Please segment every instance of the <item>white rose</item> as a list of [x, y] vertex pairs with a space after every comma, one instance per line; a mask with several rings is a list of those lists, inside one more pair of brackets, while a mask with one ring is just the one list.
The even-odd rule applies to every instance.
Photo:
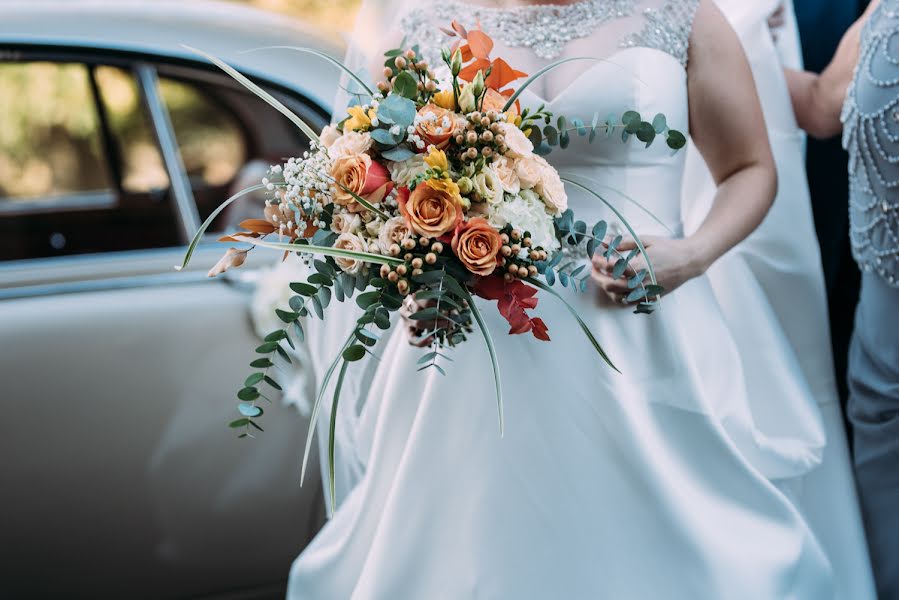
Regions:
[[331, 230], [337, 233], [354, 233], [361, 225], [362, 221], [359, 214], [342, 212], [333, 215], [331, 223]]
[[384, 255], [389, 253], [389, 249], [392, 244], [399, 244], [410, 236], [410, 231], [403, 217], [394, 217], [385, 222], [378, 235], [378, 242]]
[[[365, 242], [357, 235], [350, 233], [341, 233], [338, 237], [334, 244], [334, 248], [354, 251], [359, 252], [366, 252], [367, 248]], [[351, 274], [356, 274], [360, 272], [364, 264], [363, 260], [352, 258], [336, 257], [334, 262], [345, 272]]]
[[553, 213], [560, 214], [566, 210], [568, 206], [568, 197], [563, 183], [557, 171], [543, 159], [539, 157], [543, 162], [544, 168], [541, 175], [540, 181], [535, 189], [540, 195], [547, 206]]
[[409, 185], [414, 178], [424, 173], [428, 167], [424, 161], [424, 157], [421, 153], [403, 161], [390, 163], [391, 180], [401, 187], [405, 187]]
[[501, 228], [508, 225], [522, 232], [529, 232], [531, 236], [534, 247], [541, 247], [550, 252], [558, 249], [560, 245], [556, 237], [552, 216], [547, 213], [545, 205], [538, 195], [530, 190], [522, 190], [518, 195], [506, 197], [504, 201], [490, 206], [488, 220], [494, 227]]
[[340, 136], [340, 132], [335, 125], [330, 124], [324, 127], [319, 136], [320, 143], [326, 148], [330, 148], [333, 144]]
[[366, 154], [371, 147], [372, 141], [370, 134], [366, 132], [362, 133], [350, 131], [346, 132], [335, 140], [328, 148], [328, 155], [332, 160], [336, 160], [344, 156], [349, 156], [362, 154]]
[[530, 189], [535, 187], [540, 183], [543, 172], [543, 166], [539, 161], [539, 157], [535, 155], [531, 155], [515, 161], [515, 171], [520, 183], [520, 189]]
[[503, 187], [501, 182], [494, 171], [488, 167], [484, 167], [481, 171], [472, 178], [473, 188], [482, 201], [492, 204], [501, 201], [503, 196]]
[[504, 137], [505, 143], [508, 148], [507, 155], [516, 158], [524, 157], [532, 154], [534, 149], [531, 142], [519, 127], [509, 122], [500, 122], [499, 126]]
[[503, 157], [494, 162], [492, 167], [503, 188], [504, 191], [510, 194], [517, 194], [521, 188], [521, 182], [515, 168], [514, 162], [509, 158]]

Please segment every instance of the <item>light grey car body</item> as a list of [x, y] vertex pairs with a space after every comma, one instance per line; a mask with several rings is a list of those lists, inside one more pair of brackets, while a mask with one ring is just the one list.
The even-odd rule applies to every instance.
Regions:
[[280, 45], [313, 46], [339, 57], [340, 45], [291, 20], [229, 4], [202, 2], [57, 2], [5, 0], [0, 6], [0, 62], [30, 60], [112, 61], [134, 72], [144, 96], [163, 155], [170, 151], [166, 164], [182, 242], [178, 247], [0, 262], [0, 473], [0, 597], [135, 598], [226, 597], [276, 597], [281, 594], [290, 562], [323, 522], [320, 483], [314, 475], [300, 489], [299, 468], [307, 422], [293, 409], [272, 405], [266, 415], [267, 430], [255, 440], [239, 440], [226, 423], [236, 415], [236, 391], [241, 386], [258, 340], [248, 317], [249, 289], [238, 280], [207, 280], [204, 274], [224, 248], [210, 242], [201, 246], [188, 272], [174, 272], [198, 218], [185, 173], [180, 173], [172, 131], [166, 131], [165, 106], [153, 91], [157, 74], [174, 70], [180, 76], [234, 91], [234, 86], [181, 44], [188, 44], [221, 57], [292, 104], [315, 126], [325, 123], [337, 83], [336, 69], [317, 57], [273, 50], [242, 54], [243, 50]]

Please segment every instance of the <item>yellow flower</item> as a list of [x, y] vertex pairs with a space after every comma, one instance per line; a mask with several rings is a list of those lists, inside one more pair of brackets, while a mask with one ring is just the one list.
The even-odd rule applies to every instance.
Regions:
[[443, 192], [447, 194], [461, 204], [462, 200], [460, 190], [457, 184], [450, 179], [431, 179], [424, 182], [427, 186], [436, 191]]
[[372, 121], [376, 116], [375, 110], [370, 109], [367, 114], [361, 106], [352, 106], [347, 109], [347, 111], [350, 116], [344, 123], [344, 131], [355, 131], [367, 129], [371, 127]]
[[440, 107], [448, 110], [455, 111], [456, 109], [454, 93], [452, 89], [448, 89], [437, 93], [432, 98], [433, 103]]
[[443, 150], [439, 150], [432, 146], [430, 152], [424, 159], [425, 163], [433, 169], [443, 171], [445, 175], [449, 170], [447, 157]]

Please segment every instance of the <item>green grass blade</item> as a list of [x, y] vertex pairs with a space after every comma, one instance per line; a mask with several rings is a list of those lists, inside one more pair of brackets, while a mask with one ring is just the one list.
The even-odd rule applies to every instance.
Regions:
[[228, 64], [214, 56], [200, 50], [183, 44], [183, 47], [205, 58], [217, 66], [234, 79], [261, 99], [280, 112], [299, 128], [308, 138], [310, 141], [319, 142], [319, 137], [304, 121], [271, 95]]
[[485, 322], [470, 293], [464, 286], [460, 286], [464, 294], [464, 298], [468, 303], [473, 316], [484, 338], [490, 357], [492, 365], [495, 383], [495, 387], [499, 419], [500, 435], [504, 436], [504, 412], [500, 369], [494, 343]]
[[[267, 188], [262, 184], [258, 184], [240, 191], [226, 200], [217, 207], [204, 222], [194, 236], [187, 249], [182, 265], [174, 267], [179, 271], [187, 267], [192, 256], [203, 235], [218, 215], [226, 208], [235, 201], [249, 194]], [[287, 184], [273, 184], [277, 187], [285, 187]]]
[[573, 307], [556, 291], [541, 281], [535, 278], [527, 277], [525, 281], [554, 296], [561, 301], [576, 320], [583, 331], [597, 352], [608, 365], [617, 372], [622, 373], [614, 364], [606, 353], [585, 322]]
[[552, 70], [568, 62], [580, 60], [587, 60], [599, 62], [603, 60], [591, 57], [569, 57], [552, 63], [544, 67], [529, 77], [524, 81], [507, 101], [502, 110], [504, 112], [510, 109], [523, 91], [543, 75]]
[[247, 236], [233, 235], [236, 240], [262, 247], [291, 252], [301, 252], [320, 255], [336, 257], [357, 259], [368, 263], [394, 265], [403, 264], [403, 260], [395, 257], [365, 252], [361, 252], [330, 247], [278, 242], [272, 242]]
[[639, 237], [625, 218], [615, 207], [599, 194], [572, 178], [564, 176], [560, 178], [565, 182], [574, 185], [580, 189], [589, 193], [598, 199], [603, 203], [619, 218], [633, 238], [635, 243], [646, 261], [651, 280], [654, 285], [658, 285], [651, 261], [645, 248]]
[[321, 384], [310, 416], [309, 424], [302, 463], [300, 485], [302, 486], [304, 481], [318, 417], [325, 392], [334, 372], [341, 361], [343, 351], [351, 344], [354, 339], [354, 334], [351, 334], [346, 341], [335, 359], [329, 367]]
[[330, 62], [342, 70], [357, 83], [361, 86], [370, 97], [375, 94], [362, 79], [358, 76], [347, 66], [341, 61], [336, 59], [325, 53], [315, 49], [306, 47], [284, 46], [269, 46], [245, 51], [241, 54], [273, 49], [288, 50], [312, 54]]
[[361, 205], [368, 210], [376, 214], [385, 220], [389, 220], [389, 216], [360, 196], [342, 184], [338, 184], [341, 188], [352, 196]]
[[333, 397], [331, 411], [329, 429], [328, 452], [328, 468], [331, 514], [333, 515], [336, 511], [336, 494], [335, 471], [335, 438], [337, 411], [340, 393], [346, 372], [349, 363], [344, 360], [341, 367], [336, 384]]
[[673, 236], [676, 233], [669, 227], [651, 211], [642, 204], [630, 196], [614, 188], [602, 184], [591, 178], [580, 176], [578, 177], [590, 183], [590, 184], [617, 194], [624, 199], [635, 206], [647, 215]]

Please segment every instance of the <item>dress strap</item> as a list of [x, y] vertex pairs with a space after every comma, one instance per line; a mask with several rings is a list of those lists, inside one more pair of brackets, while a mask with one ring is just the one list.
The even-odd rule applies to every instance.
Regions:
[[643, 8], [645, 23], [642, 29], [627, 36], [622, 42], [623, 47], [641, 47], [652, 48], [666, 52], [676, 58], [685, 67], [687, 67], [689, 44], [695, 17], [700, 0], [666, 0], [661, 6]]

